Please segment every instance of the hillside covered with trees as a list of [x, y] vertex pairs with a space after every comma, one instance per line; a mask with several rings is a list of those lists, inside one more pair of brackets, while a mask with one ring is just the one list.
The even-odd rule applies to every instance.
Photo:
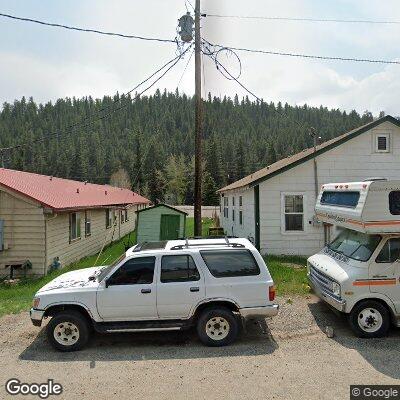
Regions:
[[[88, 97], [80, 99], [61, 99], [54, 103], [39, 104], [24, 98], [11, 104], [5, 103], [0, 113], [0, 148], [22, 144], [24, 146], [3, 153], [5, 167], [97, 183], [111, 183], [132, 188], [154, 201], [164, 201], [177, 204], [193, 204], [194, 136], [194, 99], [185, 95], [158, 91], [152, 96], [144, 96], [134, 102], [130, 96], [105, 97], [99, 100]], [[219, 200], [214, 193], [217, 189], [273, 162], [312, 145], [312, 140], [306, 127], [314, 126], [324, 142], [373, 119], [368, 111], [361, 116], [354, 111], [350, 113], [322, 108], [253, 102], [246, 98], [209, 98], [204, 102], [204, 204], [215, 204]]]

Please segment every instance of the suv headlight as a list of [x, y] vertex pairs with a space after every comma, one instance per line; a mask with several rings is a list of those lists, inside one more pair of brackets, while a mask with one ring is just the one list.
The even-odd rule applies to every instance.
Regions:
[[32, 307], [35, 309], [37, 309], [39, 305], [40, 301], [40, 298], [39, 297], [35, 297], [33, 298]]
[[339, 297], [340, 297], [341, 291], [340, 283], [339, 285], [337, 282], [333, 282], [332, 284], [332, 288], [333, 294]]

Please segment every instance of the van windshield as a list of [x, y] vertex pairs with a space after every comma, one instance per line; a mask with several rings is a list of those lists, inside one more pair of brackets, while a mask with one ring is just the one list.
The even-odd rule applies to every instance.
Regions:
[[382, 237], [378, 235], [370, 235], [350, 230], [343, 230], [328, 246], [328, 248], [334, 251], [344, 255], [350, 258], [360, 261], [365, 261], [369, 260], [369, 259], [379, 243]]

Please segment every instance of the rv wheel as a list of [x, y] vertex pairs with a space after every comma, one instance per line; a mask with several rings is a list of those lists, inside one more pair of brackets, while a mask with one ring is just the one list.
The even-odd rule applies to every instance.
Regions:
[[390, 315], [388, 309], [378, 301], [372, 300], [367, 300], [356, 305], [351, 312], [349, 317], [350, 325], [353, 331], [358, 337], [369, 338], [376, 338], [386, 336], [390, 325]]

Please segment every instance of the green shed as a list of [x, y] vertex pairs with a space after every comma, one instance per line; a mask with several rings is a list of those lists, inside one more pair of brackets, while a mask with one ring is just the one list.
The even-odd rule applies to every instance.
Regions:
[[159, 204], [154, 206], [137, 211], [136, 230], [138, 243], [176, 239], [185, 237], [185, 229], [187, 213], [166, 204]]

